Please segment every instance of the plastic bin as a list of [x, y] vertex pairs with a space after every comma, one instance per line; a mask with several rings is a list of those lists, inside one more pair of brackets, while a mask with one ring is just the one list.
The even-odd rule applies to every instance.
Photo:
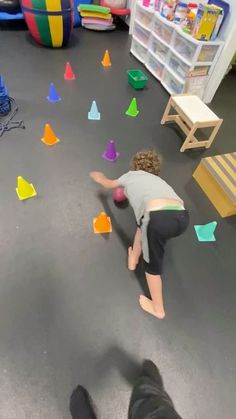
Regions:
[[152, 23], [153, 19], [154, 11], [146, 8], [147, 7], [142, 6], [142, 4], [138, 3], [137, 4], [136, 19], [146, 27], [149, 29], [153, 28], [152, 27]]
[[173, 24], [168, 21], [164, 18], [163, 19], [160, 15], [156, 14], [155, 17], [154, 23], [154, 27], [153, 29], [155, 34], [165, 42], [169, 44], [171, 40], [173, 34], [174, 28]]
[[171, 51], [169, 57], [167, 65], [180, 77], [184, 79], [184, 78], [188, 76], [189, 72], [191, 67], [189, 66], [185, 63], [178, 57], [172, 52]]
[[158, 58], [164, 62], [165, 62], [169, 51], [169, 48], [153, 35], [152, 36], [150, 40], [150, 45], [149, 47], [150, 49], [157, 57]]
[[198, 57], [198, 61], [203, 62], [213, 62], [217, 53], [218, 53], [220, 46], [221, 45], [203, 45], [201, 49], [200, 53]]
[[198, 43], [194, 43], [189, 35], [187, 36], [188, 35], [185, 36], [181, 34], [176, 32], [172, 47], [172, 49], [178, 53], [186, 60], [191, 63], [194, 59], [198, 47]]
[[168, 90], [170, 94], [180, 94], [183, 92], [184, 88], [184, 83], [180, 82], [176, 77], [174, 77], [172, 73], [170, 73], [166, 68], [163, 73], [162, 80], [162, 82], [164, 86]]
[[149, 39], [151, 31], [147, 29], [146, 29], [136, 21], [135, 20], [134, 26], [133, 35], [138, 38], [138, 40], [144, 44], [146, 47], [148, 44]]
[[141, 70], [127, 70], [128, 78], [128, 82], [133, 88], [137, 90], [145, 88], [146, 84], [147, 84], [148, 78]]

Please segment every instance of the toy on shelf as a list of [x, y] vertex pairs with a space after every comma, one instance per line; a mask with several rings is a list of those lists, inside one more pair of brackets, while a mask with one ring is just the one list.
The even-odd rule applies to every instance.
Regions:
[[105, 160], [112, 162], [115, 162], [118, 158], [120, 154], [116, 151], [116, 147], [114, 141], [110, 140], [106, 150], [104, 152], [102, 156]]
[[90, 110], [88, 113], [88, 119], [91, 120], [100, 120], [101, 117], [97, 107], [96, 101], [94, 100], [93, 100]]
[[125, 112], [127, 116], [135, 117], [139, 114], [139, 110], [138, 110], [136, 98], [133, 98], [126, 112]]
[[17, 182], [16, 192], [19, 199], [19, 200], [23, 200], [31, 198], [36, 196], [37, 194], [33, 184], [31, 182], [31, 184], [22, 177], [18, 175]]
[[57, 138], [50, 124], [45, 124], [44, 133], [44, 135], [42, 139], [41, 140], [43, 143], [49, 146], [55, 145], [56, 144], [60, 141], [59, 138]]
[[110, 217], [107, 216], [105, 212], [101, 212], [98, 216], [98, 217], [93, 219], [93, 229], [95, 234], [99, 234], [110, 233], [112, 232], [112, 226]]
[[61, 101], [61, 97], [59, 96], [55, 87], [54, 83], [51, 83], [49, 89], [49, 94], [48, 92], [47, 100], [52, 103], [56, 103], [60, 101]]
[[75, 80], [76, 78], [71, 66], [72, 65], [68, 62], [67, 61], [64, 75], [64, 79], [67, 80]]
[[222, 10], [221, 8], [211, 5], [206, 5], [200, 4], [198, 10], [194, 27], [193, 31], [193, 35], [196, 39], [201, 40], [207, 41], [210, 40], [215, 26], [219, 16]]
[[73, 25], [73, 0], [57, 0], [37, 1], [21, 0], [22, 10], [24, 14], [26, 22], [31, 33], [36, 42], [44, 46], [55, 48], [59, 48], [65, 46], [69, 41]]
[[212, 242], [216, 241], [216, 239], [214, 233], [217, 226], [217, 223], [218, 222], [214, 221], [204, 225], [194, 225], [194, 228], [199, 242]]
[[133, 88], [137, 90], [145, 88], [146, 84], [147, 84], [148, 78], [143, 71], [139, 70], [127, 70], [128, 78], [128, 82]]

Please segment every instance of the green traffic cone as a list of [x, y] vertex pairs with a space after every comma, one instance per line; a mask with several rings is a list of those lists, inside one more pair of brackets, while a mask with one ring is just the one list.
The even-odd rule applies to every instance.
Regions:
[[139, 111], [137, 107], [137, 103], [136, 98], [133, 98], [131, 102], [130, 103], [128, 110], [126, 111], [126, 115], [130, 116], [135, 117], [139, 114]]

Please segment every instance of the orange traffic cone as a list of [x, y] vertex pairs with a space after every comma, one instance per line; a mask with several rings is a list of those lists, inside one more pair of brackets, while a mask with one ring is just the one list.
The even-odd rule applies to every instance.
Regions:
[[56, 136], [50, 125], [51, 124], [45, 124], [44, 135], [44, 137], [40, 140], [43, 142], [47, 145], [51, 146], [59, 142], [60, 140]]
[[101, 62], [104, 67], [110, 67], [112, 65], [111, 62], [109, 52], [110, 51], [106, 50], [102, 61]]
[[67, 61], [64, 75], [64, 79], [67, 80], [75, 80], [76, 78], [71, 66], [72, 65], [68, 62]]
[[96, 219], [95, 217], [93, 221], [93, 225], [94, 233], [96, 234], [111, 233], [112, 231], [111, 219], [103, 212], [102, 211]]

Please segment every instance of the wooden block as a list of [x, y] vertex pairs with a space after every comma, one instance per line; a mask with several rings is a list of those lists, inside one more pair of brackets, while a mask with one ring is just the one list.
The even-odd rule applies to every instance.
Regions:
[[194, 179], [195, 179], [201, 188], [205, 193], [209, 199], [221, 216], [222, 218], [234, 215], [236, 215], [236, 205], [231, 201], [217, 181], [214, 178], [201, 161], [199, 165], [193, 174]]

